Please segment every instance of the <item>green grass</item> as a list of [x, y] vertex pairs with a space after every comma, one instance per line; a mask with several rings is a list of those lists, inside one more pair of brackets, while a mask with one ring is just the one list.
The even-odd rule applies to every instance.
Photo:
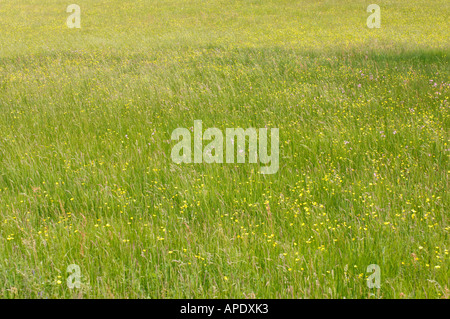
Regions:
[[[382, 20], [381, 29], [368, 29], [366, 7], [374, 1], [181, 1], [76, 1], [82, 8], [82, 29], [67, 29], [66, 1], [0, 1], [0, 298], [450, 298], [449, 232], [450, 78], [448, 1], [380, 1]], [[195, 120], [203, 120], [203, 128], [276, 127], [280, 129], [280, 169], [276, 175], [260, 175], [258, 164], [173, 164], [171, 133], [177, 127], [192, 127]], [[81, 266], [82, 288], [70, 290], [65, 283], [69, 264]], [[368, 289], [366, 267], [375, 263], [381, 268], [381, 289]]]

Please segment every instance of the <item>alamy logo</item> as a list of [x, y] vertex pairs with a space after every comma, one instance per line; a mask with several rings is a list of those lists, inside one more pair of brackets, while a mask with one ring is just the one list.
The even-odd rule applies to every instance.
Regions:
[[67, 285], [69, 289], [78, 288], [82, 287], [81, 286], [81, 272], [80, 267], [76, 264], [72, 264], [68, 266], [66, 271], [71, 274], [67, 279]]
[[[259, 156], [259, 162], [267, 165], [261, 167], [260, 172], [263, 174], [273, 174], [277, 172], [279, 168], [279, 128], [271, 128], [270, 155], [268, 153], [268, 128], [262, 128], [258, 129], [252, 128], [243, 129], [241, 128], [226, 128], [224, 143], [224, 136], [221, 130], [217, 128], [207, 128], [203, 134], [202, 120], [194, 120], [193, 135], [194, 152], [192, 161], [192, 145], [191, 132], [186, 128], [177, 128], [172, 132], [171, 139], [179, 142], [172, 148], [171, 157], [175, 163], [224, 163], [224, 144], [226, 153], [225, 158], [225, 163], [235, 163], [235, 157], [237, 157], [237, 163], [245, 163], [247, 157], [249, 163], [258, 163], [258, 154]], [[211, 141], [206, 145], [203, 149], [203, 141]], [[246, 156], [246, 145], [248, 145], [248, 156]]]
[[79, 5], [75, 4], [72, 4], [67, 7], [66, 12], [68, 13], [72, 13], [67, 19], [66, 23], [69, 29], [70, 28], [81, 28], [81, 9]]
[[381, 24], [381, 10], [379, 5], [375, 4], [372, 4], [367, 7], [367, 11], [368, 13], [372, 13], [367, 19], [367, 24], [368, 28], [380, 28]]
[[376, 264], [372, 264], [367, 267], [367, 272], [372, 273], [367, 279], [367, 282], [368, 288], [372, 289], [373, 288], [378, 288], [378, 289], [382, 286], [380, 285], [381, 281], [381, 273], [380, 266]]

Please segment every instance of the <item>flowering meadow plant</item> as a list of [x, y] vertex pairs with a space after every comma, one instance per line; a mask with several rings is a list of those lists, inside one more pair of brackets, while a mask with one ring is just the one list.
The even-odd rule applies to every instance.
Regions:
[[450, 122], [449, 9], [448, 0], [379, 1], [376, 5], [369, 1], [160, 0], [109, 0], [65, 2], [60, 0], [14, 0], [0, 3], [0, 298], [449, 298], [450, 201], [449, 190]]

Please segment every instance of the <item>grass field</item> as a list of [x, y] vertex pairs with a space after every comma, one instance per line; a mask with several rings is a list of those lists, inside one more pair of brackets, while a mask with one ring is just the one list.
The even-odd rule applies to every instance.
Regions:
[[[450, 66], [450, 5], [447, 0], [373, 1], [196, 0], [122, 1], [0, 0], [0, 298], [450, 298], [450, 184]], [[259, 174], [259, 164], [175, 164], [171, 158], [171, 132], [178, 127], [192, 128], [195, 120], [203, 120], [203, 128], [280, 128], [280, 166], [276, 175]], [[366, 7], [373, 2], [381, 6], [381, 29], [368, 29]], [[74, 2], [81, 7], [81, 29], [68, 29], [66, 6]], [[66, 283], [69, 264], [80, 265], [82, 287], [69, 289]], [[380, 267], [381, 289], [368, 288], [366, 268], [373, 263]]]

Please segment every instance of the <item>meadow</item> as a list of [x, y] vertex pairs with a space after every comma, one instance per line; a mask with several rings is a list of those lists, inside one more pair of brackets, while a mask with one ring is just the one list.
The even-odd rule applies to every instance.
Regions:
[[[445, 0], [424, 1], [354, 0], [208, 0], [72, 0], [0, 0], [0, 298], [450, 298], [450, 184], [450, 71], [449, 2]], [[192, 128], [195, 120], [203, 120], [203, 128], [280, 128], [279, 169], [276, 174], [262, 175], [259, 164], [175, 164], [171, 158], [171, 134], [177, 127]], [[381, 29], [368, 29], [366, 7], [373, 2], [381, 6]], [[68, 29], [66, 7], [74, 2], [81, 7], [81, 29]], [[68, 265], [80, 266], [81, 287], [68, 289]], [[368, 265], [379, 265], [381, 288], [368, 288]]]

